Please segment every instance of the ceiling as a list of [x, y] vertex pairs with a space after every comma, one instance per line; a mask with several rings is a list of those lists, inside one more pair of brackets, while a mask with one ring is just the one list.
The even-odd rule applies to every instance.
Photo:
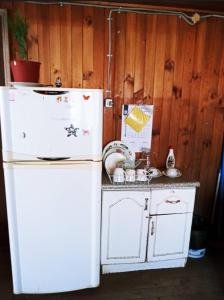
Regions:
[[184, 9], [188, 8], [196, 10], [215, 11], [220, 12], [224, 12], [224, 0], [214, 0], [216, 1], [209, 0], [211, 1], [205, 0], [190, 0], [192, 1], [186, 0], [149, 0], [138, 0], [140, 1], [134, 0], [129, 0], [121, 1], [117, 0], [97, 1], [90, 1], [74, 0], [56, 1], [52, 0], [46, 1], [37, 0], [36, 2], [72, 2], [85, 2], [89, 4], [92, 2], [102, 3], [106, 3], [108, 4], [114, 2], [112, 3], [129, 4], [133, 4], [154, 5], [154, 6], [183, 8]]
[[[211, 1], [213, 0], [208, 1], [200, 0], [195, 0], [191, 1], [187, 0], [168, 0], [170, 1], [164, 0], [150, 0], [152, 1], [146, 0], [140, 0], [138, 1], [134, 0], [130, 0], [122, 1], [116, 0], [110, 1], [112, 0], [102, 1], [100, 2], [113, 2], [135, 4], [145, 4], [159, 6], [179, 7], [180, 8], [190, 8], [204, 10], [217, 11], [224, 12], [224, 0], [219, 0]], [[76, 2], [78, 1], [74, 1], [72, 2]], [[90, 2], [92, 1], [87, 1]]]

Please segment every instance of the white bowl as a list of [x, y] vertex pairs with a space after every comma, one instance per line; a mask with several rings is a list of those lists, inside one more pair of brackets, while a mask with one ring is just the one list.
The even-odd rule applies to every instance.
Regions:
[[175, 171], [175, 173], [171, 174], [173, 173], [168, 173], [167, 170], [163, 171], [163, 174], [168, 177], [173, 178], [179, 177], [183, 175], [182, 174], [180, 170], [176, 169], [174, 169]]

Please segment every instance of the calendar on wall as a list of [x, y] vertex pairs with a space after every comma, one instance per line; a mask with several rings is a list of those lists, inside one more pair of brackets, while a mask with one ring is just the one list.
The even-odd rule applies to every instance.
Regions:
[[142, 149], [146, 148], [151, 149], [152, 132], [153, 110], [153, 105], [142, 105], [124, 104], [122, 107], [122, 119], [121, 136], [121, 140], [128, 146], [131, 151], [136, 152], [142, 152]]

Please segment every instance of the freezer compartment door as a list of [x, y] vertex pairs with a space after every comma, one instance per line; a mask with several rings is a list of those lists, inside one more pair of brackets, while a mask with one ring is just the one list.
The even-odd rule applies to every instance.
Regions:
[[3, 150], [3, 158], [5, 161], [26, 160], [32, 160], [36, 158], [71, 158], [75, 160], [101, 160], [102, 144], [102, 107], [103, 101], [102, 94], [102, 90], [83, 89], [31, 88], [24, 87], [16, 89], [0, 88], [1, 121]]
[[48, 166], [42, 165], [30, 165], [26, 166], [20, 165], [4, 164], [8, 218], [10, 238], [11, 260], [12, 264], [14, 293], [47, 293], [68, 291], [99, 286], [100, 262], [100, 226], [101, 204], [101, 163], [93, 162], [92, 163]]

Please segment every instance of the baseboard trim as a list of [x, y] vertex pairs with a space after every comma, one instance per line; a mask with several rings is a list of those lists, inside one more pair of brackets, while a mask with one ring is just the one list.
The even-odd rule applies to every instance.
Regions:
[[184, 267], [186, 263], [187, 259], [183, 258], [184, 259], [167, 260], [155, 262], [134, 263], [126, 264], [118, 264], [102, 265], [102, 273], [105, 274], [111, 273], [126, 272], [132, 271], [147, 270], [154, 269], [171, 268]]

